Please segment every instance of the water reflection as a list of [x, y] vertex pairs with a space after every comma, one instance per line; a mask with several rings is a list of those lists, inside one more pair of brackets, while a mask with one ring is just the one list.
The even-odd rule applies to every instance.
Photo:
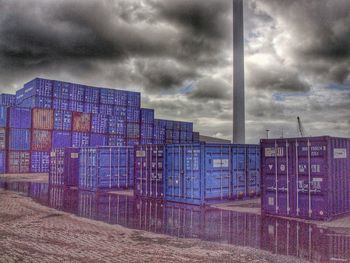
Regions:
[[198, 238], [204, 240], [250, 247], [266, 250], [276, 254], [287, 255], [315, 262], [350, 262], [350, 235], [320, 228], [316, 225], [278, 218], [241, 213], [210, 208], [201, 208], [197, 206], [185, 205], [174, 203], [135, 199], [133, 197], [114, 194], [80, 191], [73, 189], [50, 187], [46, 184], [30, 183], [2, 182], [0, 186], [9, 190], [20, 192], [31, 197], [37, 202], [59, 210], [75, 214], [79, 216], [106, 222], [110, 224], [117, 224], [130, 228], [165, 234], [183, 238]]

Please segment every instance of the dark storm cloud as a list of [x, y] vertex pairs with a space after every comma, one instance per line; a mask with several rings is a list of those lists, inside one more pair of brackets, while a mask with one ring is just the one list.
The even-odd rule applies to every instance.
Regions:
[[231, 89], [230, 85], [224, 81], [220, 79], [216, 79], [207, 77], [209, 78], [204, 78], [199, 81], [196, 83], [195, 88], [193, 92], [189, 94], [189, 98], [193, 100], [209, 101], [210, 100], [220, 100], [222, 101], [227, 100], [231, 100], [232, 99], [231, 92], [230, 94]]

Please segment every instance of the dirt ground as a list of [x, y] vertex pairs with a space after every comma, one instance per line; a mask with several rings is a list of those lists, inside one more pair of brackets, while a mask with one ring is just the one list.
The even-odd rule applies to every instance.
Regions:
[[31, 174], [0, 174], [0, 179], [6, 181], [27, 182], [48, 183], [48, 174], [46, 173], [35, 173]]
[[0, 262], [282, 262], [303, 262], [296, 259], [292, 259], [278, 255], [273, 255], [267, 252], [253, 249], [215, 243], [192, 239], [181, 239], [142, 231], [134, 230], [78, 217], [43, 206], [28, 198], [13, 192], [0, 190]]

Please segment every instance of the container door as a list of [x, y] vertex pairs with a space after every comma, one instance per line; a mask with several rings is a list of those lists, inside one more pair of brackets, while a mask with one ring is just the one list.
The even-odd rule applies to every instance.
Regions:
[[246, 148], [245, 146], [237, 145], [233, 145], [232, 150], [232, 171], [233, 175], [232, 182], [232, 192], [233, 198], [242, 198], [246, 196], [247, 192], [247, 186], [246, 167], [247, 169], [246, 162], [246, 158], [247, 156], [246, 152]]
[[260, 194], [260, 151], [259, 146], [247, 146], [248, 148], [248, 152], [247, 161], [248, 159], [247, 166], [247, 172], [248, 190], [248, 194], [251, 196], [259, 196]]

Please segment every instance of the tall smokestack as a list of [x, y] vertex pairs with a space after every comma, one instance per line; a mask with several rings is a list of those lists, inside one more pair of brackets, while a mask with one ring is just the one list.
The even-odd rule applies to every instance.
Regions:
[[244, 40], [243, 17], [243, 0], [233, 0], [233, 68], [234, 66], [233, 73], [233, 143], [241, 144], [245, 144], [245, 99], [244, 76]]

